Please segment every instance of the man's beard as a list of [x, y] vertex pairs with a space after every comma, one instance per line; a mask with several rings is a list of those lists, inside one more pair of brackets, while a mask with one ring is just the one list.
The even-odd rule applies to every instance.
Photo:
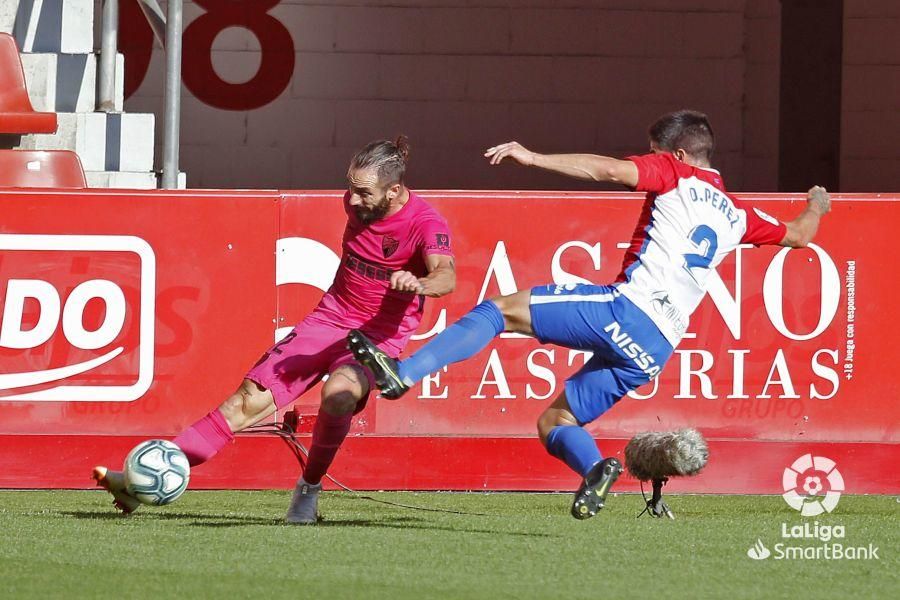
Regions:
[[391, 201], [386, 195], [377, 205], [371, 208], [361, 207], [355, 207], [354, 209], [357, 217], [363, 224], [368, 224], [383, 218], [390, 208]]

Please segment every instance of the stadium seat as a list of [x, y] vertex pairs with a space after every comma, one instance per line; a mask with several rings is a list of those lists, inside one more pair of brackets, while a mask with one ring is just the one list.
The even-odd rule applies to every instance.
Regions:
[[57, 150], [49, 151], [11, 150], [0, 150], [0, 187], [87, 188], [84, 172], [78, 155], [71, 151]]
[[57, 127], [57, 117], [56, 113], [34, 112], [26, 88], [23, 68], [15, 40], [10, 34], [0, 33], [0, 134], [56, 133]]

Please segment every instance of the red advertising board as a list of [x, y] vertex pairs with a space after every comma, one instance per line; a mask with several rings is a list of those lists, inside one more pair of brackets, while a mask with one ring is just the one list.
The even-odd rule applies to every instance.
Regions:
[[[140, 438], [173, 436], [222, 401], [266, 347], [314, 306], [337, 267], [344, 221], [339, 192], [0, 192], [0, 309], [0, 487], [86, 487], [92, 464], [119, 461]], [[606, 454], [617, 453], [634, 432], [694, 426], [708, 437], [713, 455], [706, 472], [675, 490], [780, 493], [782, 471], [800, 455], [813, 451], [839, 462], [850, 492], [897, 492], [890, 468], [897, 458], [897, 380], [884, 372], [895, 349], [875, 343], [875, 333], [891, 341], [899, 327], [886, 309], [895, 287], [887, 236], [874, 234], [900, 212], [898, 198], [840, 195], [814, 244], [808, 249], [742, 248], [727, 259], [691, 322], [688, 335], [658, 379], [622, 401], [589, 428]], [[534, 436], [536, 418], [585, 359], [585, 354], [505, 334], [476, 356], [432, 376], [399, 401], [374, 400], [358, 418], [332, 472], [340, 481], [359, 488], [518, 489], [569, 489], [574, 477], [540, 447]], [[457, 291], [429, 304], [411, 351], [484, 298], [547, 283], [612, 282], [641, 208], [638, 194], [434, 191], [422, 194], [450, 221], [458, 272]], [[288, 487], [298, 476], [297, 464], [280, 440], [238, 435], [237, 443], [191, 475], [196, 487]], [[770, 214], [789, 220], [801, 207], [799, 196], [747, 195]], [[317, 413], [318, 388], [296, 402], [301, 415]], [[623, 489], [635, 489], [636, 482], [625, 479]]]

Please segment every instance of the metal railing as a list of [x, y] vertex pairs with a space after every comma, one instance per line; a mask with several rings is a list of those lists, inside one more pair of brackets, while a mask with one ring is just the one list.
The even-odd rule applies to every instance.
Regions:
[[[179, 166], [182, 44], [183, 18], [183, 0], [169, 0], [165, 16], [156, 0], [137, 0], [156, 38], [165, 51], [166, 69], [164, 99], [163, 150], [161, 188], [166, 189], [176, 188], [178, 184]], [[97, 109], [109, 113], [115, 110], [115, 77], [119, 19], [118, 0], [104, 0], [102, 14], [100, 71]]]
[[118, 0], [104, 0], [102, 11], [102, 26], [98, 101], [97, 110], [105, 112], [113, 112], [115, 108], [115, 77], [119, 20], [118, 7]]

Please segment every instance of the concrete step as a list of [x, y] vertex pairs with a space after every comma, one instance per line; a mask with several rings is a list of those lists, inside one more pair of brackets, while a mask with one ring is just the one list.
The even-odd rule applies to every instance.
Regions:
[[0, 5], [0, 31], [13, 34], [21, 52], [40, 52], [82, 54], [91, 53], [94, 49], [94, 0], [1, 0]]
[[[21, 56], [29, 96], [35, 110], [51, 112], [93, 112], [96, 108], [96, 96], [99, 56], [95, 54], [76, 54], [26, 53]], [[119, 53], [116, 63], [115, 109], [120, 112], [123, 108], [124, 76], [124, 57]]]
[[121, 171], [148, 172], [153, 170], [154, 154], [154, 115], [142, 113], [58, 113], [59, 128], [55, 134], [23, 136], [17, 148], [38, 150], [59, 149], [74, 150], [80, 157], [85, 171]]

